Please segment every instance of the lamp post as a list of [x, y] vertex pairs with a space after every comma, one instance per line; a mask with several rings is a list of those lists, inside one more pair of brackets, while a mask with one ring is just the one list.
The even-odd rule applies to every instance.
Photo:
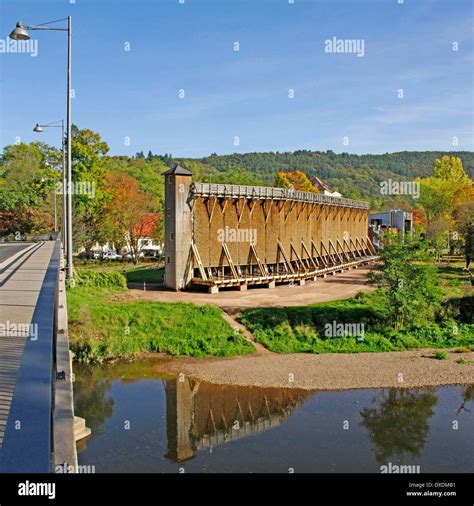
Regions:
[[[66, 175], [65, 152], [64, 122], [63, 119], [46, 124], [41, 124], [37, 123], [33, 130], [35, 133], [42, 133], [45, 128], [61, 128], [62, 163], [62, 204], [63, 208], [62, 213], [62, 236], [63, 250], [66, 254], [67, 228], [67, 213], [66, 190]], [[56, 203], [56, 188], [55, 186], [54, 197]], [[56, 226], [56, 216], [55, 219], [55, 231], [57, 231]]]
[[[38, 30], [61, 31], [67, 31], [68, 39], [67, 76], [67, 170], [67, 218], [66, 222], [67, 226], [66, 241], [67, 264], [66, 277], [71, 279], [73, 276], [72, 242], [72, 196], [71, 163], [71, 65], [72, 21], [71, 16], [48, 22], [38, 25], [24, 25], [20, 22], [17, 22], [16, 26], [10, 34], [10, 38], [14, 40], [27, 40], [31, 38], [26, 30]], [[55, 23], [67, 20], [67, 28], [61, 28], [49, 26]]]

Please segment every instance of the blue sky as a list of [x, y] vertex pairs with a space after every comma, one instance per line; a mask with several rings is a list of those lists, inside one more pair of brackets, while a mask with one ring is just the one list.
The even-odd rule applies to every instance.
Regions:
[[[0, 38], [5, 40], [17, 20], [34, 25], [73, 15], [73, 123], [99, 132], [111, 149], [111, 154], [133, 155], [138, 151], [200, 157], [214, 152], [287, 151], [306, 149], [358, 153], [381, 153], [405, 150], [473, 150], [473, 2], [469, 0], [404, 0], [400, 6], [397, 0], [293, 0], [205, 0], [139, 0], [45, 0], [0, 0]], [[53, 121], [65, 117], [66, 65], [66, 33], [35, 31], [30, 33], [38, 42], [38, 56], [0, 52], [0, 146], [10, 144], [20, 137], [25, 143], [37, 139], [58, 145], [58, 130], [50, 129], [40, 136], [31, 132], [35, 123]], [[325, 40], [335, 38], [364, 40], [364, 57], [349, 53], [325, 53]], [[452, 147], [452, 137], [459, 138], [459, 147]], [[459, 51], [452, 51], [453, 42], [459, 43]], [[398, 98], [398, 89], [403, 89], [404, 98]], [[234, 51], [234, 42], [239, 42], [239, 51]], [[179, 98], [179, 90], [184, 90], [185, 98]], [[294, 90], [294, 98], [289, 98], [289, 89]]]

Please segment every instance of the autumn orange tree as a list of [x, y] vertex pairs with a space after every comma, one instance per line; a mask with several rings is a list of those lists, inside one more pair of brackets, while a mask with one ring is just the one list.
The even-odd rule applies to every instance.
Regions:
[[304, 172], [298, 171], [291, 171], [289, 172], [278, 172], [278, 173], [275, 179], [275, 186], [285, 188], [293, 189], [299, 191], [303, 191], [315, 193], [319, 193], [319, 189], [314, 186], [313, 185], [308, 178]]
[[107, 189], [109, 196], [109, 203], [105, 209], [104, 229], [106, 234], [119, 250], [123, 245], [128, 244], [133, 261], [137, 262], [143, 246], [141, 240], [152, 235], [157, 228], [159, 217], [155, 212], [154, 200], [153, 196], [141, 190], [136, 179], [126, 173], [116, 173], [108, 175]]

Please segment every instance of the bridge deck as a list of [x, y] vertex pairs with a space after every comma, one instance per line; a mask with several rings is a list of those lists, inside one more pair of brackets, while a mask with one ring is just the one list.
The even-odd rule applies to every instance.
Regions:
[[0, 265], [0, 418], [0, 447], [2, 446], [21, 362], [28, 332], [47, 268], [52, 256], [54, 241], [36, 244], [26, 245], [22, 248], [18, 245], [0, 244], [0, 257], [3, 261]]

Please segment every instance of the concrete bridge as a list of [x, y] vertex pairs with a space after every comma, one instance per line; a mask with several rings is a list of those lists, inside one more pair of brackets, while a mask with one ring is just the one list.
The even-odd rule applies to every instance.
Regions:
[[55, 240], [33, 242], [0, 243], [0, 473], [53, 473], [56, 465], [66, 463], [70, 471], [77, 469], [77, 458], [75, 444], [71, 362], [67, 334], [67, 318], [65, 285], [60, 242]]

